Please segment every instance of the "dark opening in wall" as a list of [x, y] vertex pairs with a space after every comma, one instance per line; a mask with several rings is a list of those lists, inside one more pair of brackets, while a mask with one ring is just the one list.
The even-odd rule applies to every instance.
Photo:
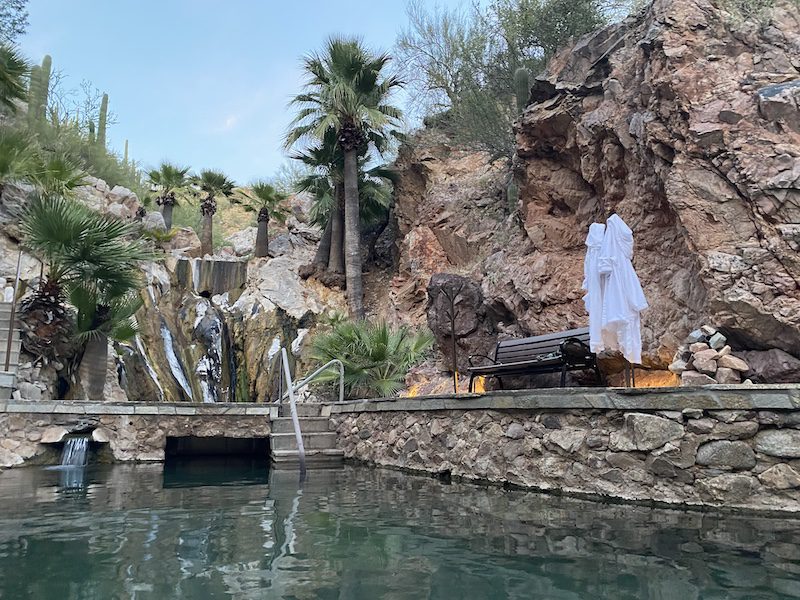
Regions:
[[163, 484], [165, 488], [236, 485], [264, 485], [268, 483], [269, 463], [269, 438], [186, 437], [167, 437], [165, 450], [166, 458], [163, 474]]
[[167, 457], [220, 456], [244, 456], [268, 459], [269, 455], [269, 443], [268, 438], [193, 437], [187, 436], [185, 437], [167, 437], [165, 452]]

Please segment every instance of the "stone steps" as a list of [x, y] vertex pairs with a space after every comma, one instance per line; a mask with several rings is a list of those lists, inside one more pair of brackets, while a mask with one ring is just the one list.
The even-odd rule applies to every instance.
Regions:
[[0, 370], [0, 400], [10, 400], [12, 392], [15, 386], [16, 374], [13, 372], [8, 372]]
[[[304, 446], [307, 468], [324, 468], [340, 466], [343, 461], [343, 451], [336, 447], [337, 436], [335, 432], [330, 430], [330, 419], [326, 416], [322, 416], [323, 404], [303, 403], [296, 406]], [[279, 408], [279, 416], [272, 419], [272, 433], [270, 437], [270, 447], [272, 463], [278, 468], [297, 468], [300, 464], [290, 406], [283, 403]]]
[[[305, 433], [329, 432], [329, 418], [325, 417], [299, 417], [301, 425], [301, 431]], [[281, 417], [272, 420], [272, 433], [277, 434], [294, 433], [293, 423], [291, 417]]]

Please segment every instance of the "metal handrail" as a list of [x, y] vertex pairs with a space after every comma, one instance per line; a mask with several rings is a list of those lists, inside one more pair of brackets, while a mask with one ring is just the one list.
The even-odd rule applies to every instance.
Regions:
[[293, 423], [297, 446], [301, 474], [305, 473], [305, 452], [296, 405], [294, 393], [294, 388], [289, 368], [288, 357], [286, 349], [281, 347], [281, 358], [283, 374], [286, 379], [290, 404], [291, 417]]
[[15, 280], [13, 288], [13, 294], [8, 326], [8, 333], [4, 371], [10, 371], [10, 362], [14, 331], [14, 327], [16, 308], [16, 300], [21, 272], [21, 264], [22, 250], [20, 250], [18, 256]]
[[[299, 382], [294, 385], [293, 393], [295, 393], [303, 387], [307, 385], [334, 364], [338, 365], [339, 369], [339, 403], [343, 402], [344, 398], [344, 366], [341, 360], [337, 359], [333, 359], [324, 365], [320, 367], [311, 374]], [[285, 400], [288, 396], [288, 392], [279, 398], [279, 402]]]

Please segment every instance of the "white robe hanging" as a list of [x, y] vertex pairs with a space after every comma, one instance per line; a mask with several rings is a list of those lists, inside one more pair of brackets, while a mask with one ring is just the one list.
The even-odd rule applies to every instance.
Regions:
[[598, 261], [605, 231], [605, 225], [598, 223], [594, 223], [590, 225], [586, 243], [587, 248], [584, 266], [584, 279], [582, 287], [585, 292], [583, 299], [589, 316], [590, 346], [591, 351], [597, 353], [603, 350], [602, 335], [602, 293], [600, 273], [598, 269]]
[[590, 317], [590, 347], [595, 353], [603, 350], [618, 351], [632, 364], [641, 364], [641, 333], [640, 314], [648, 305], [638, 278], [632, 265], [633, 245], [632, 231], [617, 214], [608, 218], [600, 248], [595, 257], [592, 246], [596, 245], [599, 224], [592, 224], [586, 243], [588, 247], [585, 270], [595, 268], [590, 262], [596, 265], [596, 272], [586, 275], [587, 307]]

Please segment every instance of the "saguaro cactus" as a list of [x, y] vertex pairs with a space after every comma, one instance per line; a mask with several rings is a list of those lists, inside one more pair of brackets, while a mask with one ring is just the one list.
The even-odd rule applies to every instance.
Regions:
[[47, 107], [50, 81], [52, 66], [52, 60], [50, 56], [46, 54], [40, 66], [35, 66], [31, 69], [28, 92], [28, 119], [29, 125], [34, 126], [46, 120], [47, 114]]
[[97, 144], [100, 146], [105, 148], [106, 144], [106, 130], [107, 124], [108, 102], [108, 94], [104, 93], [102, 98], [99, 117], [97, 136]]
[[128, 166], [128, 140], [126, 139], [124, 143], [124, 154], [123, 161], [124, 165]]
[[530, 75], [528, 70], [521, 67], [516, 70], [514, 74], [514, 85], [517, 109], [518, 113], [522, 113], [527, 105], [530, 94]]

